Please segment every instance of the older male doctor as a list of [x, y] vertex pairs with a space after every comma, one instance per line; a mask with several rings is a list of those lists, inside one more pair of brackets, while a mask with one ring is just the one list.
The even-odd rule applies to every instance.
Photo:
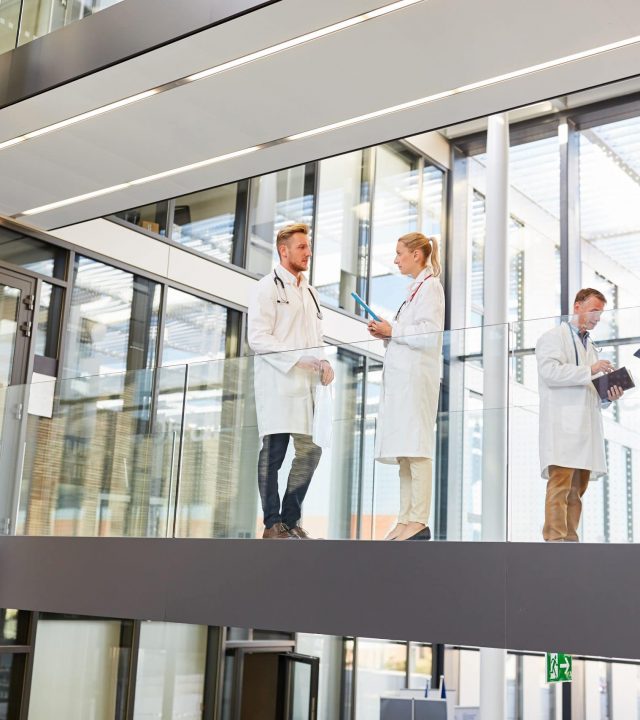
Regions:
[[542, 477], [548, 480], [546, 493], [543, 537], [545, 541], [566, 542], [577, 542], [583, 495], [591, 477], [596, 478], [607, 473], [601, 407], [621, 397], [624, 391], [615, 386], [608, 391], [608, 401], [602, 402], [592, 383], [592, 378], [598, 374], [611, 372], [614, 368], [609, 361], [599, 359], [597, 348], [588, 334], [598, 323], [606, 302], [604, 295], [594, 288], [584, 288], [577, 293], [574, 303], [574, 313], [571, 319], [541, 335], [536, 345], [539, 385], [540, 411], [540, 457]]
[[[255, 393], [258, 428], [262, 443], [258, 461], [258, 483], [264, 517], [263, 539], [308, 539], [308, 534], [299, 524], [302, 504], [323, 450], [312, 441], [315, 386], [320, 382], [325, 385], [333, 381], [334, 373], [328, 361], [323, 359], [322, 314], [316, 293], [303, 274], [308, 269], [311, 253], [308, 225], [300, 223], [283, 227], [277, 235], [276, 244], [281, 264], [258, 282], [248, 307], [248, 342], [255, 354]], [[278, 489], [278, 474], [286, 454], [290, 439], [293, 438], [295, 453], [281, 507]]]

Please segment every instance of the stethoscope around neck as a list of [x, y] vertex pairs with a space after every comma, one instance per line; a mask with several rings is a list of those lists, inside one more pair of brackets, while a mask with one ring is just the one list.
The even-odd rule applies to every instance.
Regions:
[[430, 273], [420, 282], [418, 286], [411, 295], [409, 299], [404, 301], [403, 302], [398, 309], [394, 317], [394, 322], [398, 320], [400, 314], [405, 307], [410, 304], [426, 280], [430, 279], [433, 275], [433, 273]]
[[[577, 366], [580, 366], [578, 350], [576, 339], [577, 332], [570, 323], [567, 322], [572, 338], [574, 347], [575, 361]], [[596, 345], [589, 336], [588, 340], [591, 345], [596, 351], [598, 353], [602, 353], [602, 348]], [[586, 346], [584, 349], [586, 350]]]
[[[276, 300], [277, 304], [289, 304], [289, 300], [287, 294], [284, 282], [274, 268], [273, 272], [274, 278], [273, 278], [276, 289]], [[316, 314], [319, 320], [323, 320], [323, 315], [318, 302], [311, 288], [307, 288], [310, 295], [316, 308], [317, 313]]]

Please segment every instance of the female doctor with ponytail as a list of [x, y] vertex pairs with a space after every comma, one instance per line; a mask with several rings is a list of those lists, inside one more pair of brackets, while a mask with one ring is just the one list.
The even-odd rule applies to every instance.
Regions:
[[401, 273], [413, 279], [405, 299], [392, 321], [371, 321], [367, 326], [372, 337], [384, 340], [386, 348], [375, 444], [375, 458], [378, 462], [399, 465], [400, 485], [400, 509], [397, 523], [384, 539], [391, 540], [428, 540], [431, 536], [428, 524], [432, 492], [432, 462], [434, 454], [436, 420], [440, 381], [440, 361], [444, 320], [444, 291], [438, 277], [441, 272], [437, 239], [415, 232], [401, 236], [397, 243], [395, 262]]

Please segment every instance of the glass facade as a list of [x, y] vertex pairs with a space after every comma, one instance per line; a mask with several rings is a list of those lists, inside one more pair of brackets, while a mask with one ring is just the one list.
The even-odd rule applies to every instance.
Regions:
[[275, 240], [277, 233], [283, 226], [296, 222], [303, 222], [310, 225], [313, 217], [314, 195], [313, 191], [315, 170], [315, 165], [303, 165], [256, 178], [251, 184], [249, 222], [246, 262], [247, 269], [259, 275], [265, 275], [278, 264], [278, 257], [275, 247]]
[[[0, 719], [15, 720], [24, 710], [24, 699], [29, 698], [28, 718], [127, 718], [222, 718], [271, 716], [269, 708], [287, 699], [292, 718], [326, 720], [379, 720], [381, 699], [406, 697], [446, 703], [452, 717], [473, 717], [480, 707], [480, 648], [403, 641], [211, 627], [195, 625], [47, 614], [32, 619], [29, 613], [20, 612], [36, 630], [20, 652], [7, 652], [0, 641]], [[545, 654], [506, 650], [505, 655], [505, 720], [611, 719], [639, 720], [640, 716], [640, 665], [638, 661], [574, 656], [570, 714], [563, 713], [562, 683], [547, 683]], [[441, 680], [446, 686], [446, 701], [441, 700]], [[433, 677], [437, 657], [440, 676]], [[313, 707], [317, 715], [308, 714]]]
[[94, 619], [72, 620], [55, 617], [39, 618], [35, 645], [28, 719], [33, 720], [48, 720], [55, 718], [114, 720], [122, 691], [119, 665], [126, 662], [128, 649], [122, 646], [122, 630], [127, 621]]
[[158, 311], [160, 298], [159, 285], [147, 279], [85, 257], [78, 256], [75, 264], [71, 302], [67, 327], [67, 348], [64, 375], [68, 377], [92, 376], [111, 372], [144, 369], [153, 365], [157, 337]]
[[242, 181], [203, 192], [193, 193], [176, 199], [175, 204], [171, 237], [174, 241], [221, 261], [230, 263], [234, 261], [234, 251], [239, 247], [244, 236], [248, 182]]
[[[430, 135], [463, 161], [447, 170], [424, 152], [427, 143], [415, 138], [396, 141], [125, 211], [120, 219], [206, 258], [261, 276], [275, 265], [275, 235], [283, 224], [300, 219], [311, 224], [314, 252], [310, 274], [324, 306], [358, 316], [349, 294], [355, 290], [387, 316], [393, 316], [407, 285], [392, 265], [397, 236], [416, 229], [440, 238], [448, 307], [463, 307], [450, 321], [457, 329], [444, 336], [432, 527], [436, 539], [482, 539], [483, 469], [488, 429], [507, 421], [509, 433], [509, 539], [538, 540], [544, 496], [536, 441], [539, 425], [535, 342], [571, 304], [566, 276], [569, 247], [579, 250], [580, 284], [600, 288], [610, 301], [594, 336], [604, 359], [633, 368], [638, 330], [634, 214], [637, 119], [640, 113], [633, 99], [622, 97], [605, 106], [575, 107], [510, 123], [508, 173], [508, 325], [497, 331], [499, 341], [486, 337], [485, 296], [492, 286], [485, 255], [487, 179], [486, 119], [477, 121], [472, 134], [453, 127]], [[18, 527], [24, 532], [253, 537], [262, 524], [254, 479], [259, 442], [254, 418], [252, 365], [243, 342], [244, 313], [129, 268], [117, 267], [2, 226], [0, 255], [3, 266], [29, 274], [38, 284], [33, 350], [36, 360], [52, 360], [60, 382], [49, 417], [29, 412], [23, 437], [30, 440], [24, 459], [12, 457], [11, 472], [23, 467]], [[333, 446], [324, 453], [306, 501], [304, 521], [318, 537], [383, 538], [398, 510], [397, 469], [373, 462], [383, 369], [383, 348], [354, 343], [325, 351], [336, 369]], [[603, 413], [609, 471], [603, 482], [590, 486], [583, 519], [584, 540], [633, 542], [637, 535], [638, 494], [632, 491], [638, 463], [640, 407], [632, 394]], [[509, 370], [509, 407], [489, 407], [484, 393], [486, 346], [505, 341]], [[291, 465], [291, 454], [284, 461], [283, 476]]]
[[22, 0], [21, 4], [20, 31], [17, 44], [22, 45], [74, 22], [90, 16], [117, 3], [122, 0], [68, 0], [63, 3], [52, 0], [41, 2], [34, 0]]
[[201, 720], [202, 714], [207, 637], [207, 627], [172, 623], [146, 622], [141, 624], [138, 654], [134, 720], [147, 720], [151, 718], [183, 718], [187, 720]]

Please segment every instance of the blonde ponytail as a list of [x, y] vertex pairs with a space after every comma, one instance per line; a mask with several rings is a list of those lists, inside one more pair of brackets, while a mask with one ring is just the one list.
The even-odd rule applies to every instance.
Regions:
[[431, 265], [434, 277], [441, 275], [441, 268], [439, 254], [439, 244], [435, 236], [428, 237], [421, 233], [415, 232], [411, 232], [399, 238], [399, 242], [402, 242], [410, 251], [421, 250], [425, 259], [425, 264]]

